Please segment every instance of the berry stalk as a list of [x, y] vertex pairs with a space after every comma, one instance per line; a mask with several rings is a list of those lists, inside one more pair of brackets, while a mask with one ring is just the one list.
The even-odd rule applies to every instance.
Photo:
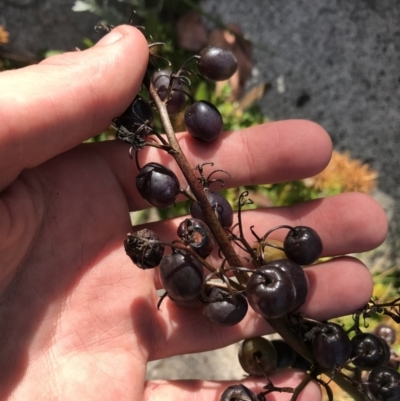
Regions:
[[[169, 144], [173, 150], [170, 153], [174, 158], [182, 172], [192, 192], [204, 213], [206, 222], [226, 259], [231, 267], [239, 267], [243, 264], [233, 248], [225, 231], [219, 222], [207, 198], [203, 187], [198, 181], [192, 169], [183, 153], [177, 140], [168, 113], [165, 102], [160, 99], [157, 92], [152, 83], [149, 84], [149, 92], [158, 109], [159, 113]], [[237, 272], [237, 278], [241, 285], [246, 285], [248, 277], [246, 273], [242, 272]]]

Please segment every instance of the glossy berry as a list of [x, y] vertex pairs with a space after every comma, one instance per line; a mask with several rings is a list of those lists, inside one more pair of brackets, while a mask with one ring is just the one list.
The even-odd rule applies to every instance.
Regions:
[[240, 294], [236, 294], [232, 296], [229, 292], [221, 288], [213, 287], [208, 295], [208, 300], [203, 309], [203, 314], [209, 321], [222, 326], [232, 326], [237, 324], [242, 321], [246, 314], [248, 309], [248, 305], [244, 296]]
[[368, 378], [368, 382], [364, 384], [363, 388], [366, 389], [368, 396], [371, 401], [400, 401], [400, 373], [393, 369], [388, 367], [380, 367], [372, 370]]
[[[167, 111], [169, 115], [174, 115], [180, 112], [184, 105], [186, 100], [186, 96], [183, 91], [183, 87], [181, 82], [179, 78], [173, 78], [171, 83], [171, 78], [172, 72], [168, 70], [159, 70], [152, 75], [151, 80], [161, 100], [163, 101], [167, 100]], [[167, 98], [169, 93], [169, 100]]]
[[132, 234], [128, 234], [124, 242], [125, 250], [127, 254], [138, 267], [145, 269], [153, 268], [159, 265], [162, 259], [164, 251], [164, 247], [159, 236], [152, 231], [147, 229], [143, 229]]
[[174, 253], [164, 257], [159, 265], [160, 279], [165, 289], [170, 296], [177, 301], [186, 301], [195, 299], [200, 295], [204, 277], [203, 267], [189, 254], [183, 253]]
[[346, 363], [350, 357], [351, 351], [352, 349], [350, 340], [346, 332], [340, 325], [333, 323], [326, 323], [314, 336], [312, 343], [312, 352], [316, 361], [322, 368], [329, 369], [334, 369], [340, 367]]
[[[210, 191], [206, 187], [206, 195], [209, 201], [211, 206], [215, 212], [216, 215], [221, 224], [224, 228], [228, 228], [232, 225], [233, 221], [233, 210], [229, 202], [221, 195], [215, 192]], [[196, 202], [192, 202], [190, 206], [190, 214], [195, 218], [205, 221], [204, 215], [200, 207]]]
[[251, 276], [246, 287], [246, 293], [250, 306], [258, 313], [267, 318], [278, 318], [298, 308], [304, 301], [308, 292], [308, 282], [301, 267], [286, 259], [269, 262], [256, 270]]
[[283, 245], [285, 253], [289, 259], [301, 265], [309, 265], [318, 260], [322, 253], [322, 242], [320, 237], [314, 229], [306, 226], [297, 226], [290, 229], [284, 241]]
[[173, 204], [180, 191], [180, 187], [179, 182], [175, 174], [171, 170], [164, 166], [154, 162], [152, 162], [145, 165], [140, 171], [136, 179], [136, 187], [141, 196], [149, 203], [153, 206], [160, 208], [166, 208]]
[[302, 267], [298, 264], [290, 260], [286, 259], [281, 259], [279, 260], [275, 260], [267, 263], [263, 266], [272, 266], [280, 269], [284, 271], [289, 274], [293, 283], [296, 292], [295, 299], [291, 308], [291, 312], [299, 308], [305, 301], [308, 294], [308, 279]]
[[206, 224], [201, 220], [193, 218], [189, 218], [182, 221], [178, 227], [177, 232], [178, 236], [186, 243], [190, 245], [196, 252], [200, 256], [204, 259], [210, 255], [214, 248], [214, 241], [213, 236], [210, 230]]
[[241, 384], [237, 384], [235, 385], [229, 386], [228, 388], [224, 390], [220, 397], [220, 401], [260, 401], [257, 397], [255, 393], [253, 393], [250, 389], [245, 386]]
[[387, 365], [390, 359], [390, 346], [380, 337], [371, 333], [361, 333], [356, 335], [351, 339], [352, 351], [351, 355], [353, 364], [357, 367], [363, 370], [371, 370], [375, 368]]
[[199, 140], [205, 142], [211, 142], [219, 137], [223, 130], [223, 121], [220, 113], [214, 105], [206, 101], [199, 101], [194, 103], [186, 109], [184, 119], [186, 127], [190, 135]]
[[241, 344], [238, 353], [239, 362], [245, 372], [254, 376], [263, 376], [269, 373], [275, 369], [277, 362], [277, 358], [278, 358], [276, 349], [268, 339], [261, 337], [255, 337], [244, 340]]
[[236, 71], [238, 66], [237, 60], [233, 53], [229, 50], [218, 47], [213, 46], [209, 46], [204, 49], [200, 52], [200, 56], [198, 64], [198, 69], [201, 75], [210, 80], [215, 81], [221, 81], [229, 79]]

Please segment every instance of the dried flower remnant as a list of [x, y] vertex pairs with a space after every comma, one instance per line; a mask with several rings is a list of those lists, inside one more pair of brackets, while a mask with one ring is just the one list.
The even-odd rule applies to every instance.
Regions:
[[0, 45], [7, 44], [9, 41], [9, 33], [1, 24], [0, 26]]
[[360, 160], [351, 158], [349, 152], [341, 153], [337, 151], [333, 151], [331, 160], [327, 167], [320, 173], [312, 178], [311, 179], [312, 184], [316, 189], [321, 191], [334, 189], [340, 192], [350, 192], [354, 191], [366, 193], [370, 193], [377, 185], [376, 181], [378, 176], [377, 172], [369, 167], [367, 164], [363, 164]]

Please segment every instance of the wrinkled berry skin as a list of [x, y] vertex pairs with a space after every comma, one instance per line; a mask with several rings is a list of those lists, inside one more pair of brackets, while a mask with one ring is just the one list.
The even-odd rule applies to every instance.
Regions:
[[136, 179], [136, 187], [141, 196], [149, 203], [153, 206], [160, 208], [166, 208], [172, 205], [180, 191], [180, 187], [179, 182], [175, 174], [168, 168], [158, 163], [152, 162], [145, 165], [140, 171]]
[[214, 241], [213, 236], [210, 230], [206, 224], [201, 220], [193, 218], [189, 218], [182, 221], [178, 227], [177, 232], [178, 236], [186, 243], [188, 244], [194, 249], [196, 253], [204, 259], [210, 255], [214, 248]]
[[128, 234], [124, 242], [124, 247], [127, 254], [137, 266], [143, 269], [148, 269], [153, 268], [159, 265], [162, 259], [164, 251], [164, 247], [159, 236], [152, 231], [147, 229], [143, 229], [132, 234]]

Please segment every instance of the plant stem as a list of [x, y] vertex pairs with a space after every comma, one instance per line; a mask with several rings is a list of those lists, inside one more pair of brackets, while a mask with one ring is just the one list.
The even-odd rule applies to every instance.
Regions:
[[[184, 155], [178, 142], [166, 108], [166, 103], [160, 99], [157, 92], [151, 82], [148, 86], [150, 94], [158, 109], [159, 113], [169, 144], [171, 148], [169, 152], [174, 158], [183, 174], [193, 194], [200, 206], [204, 214], [206, 222], [226, 259], [230, 267], [241, 267], [242, 263], [232, 246], [226, 232], [221, 225], [212, 208], [205, 193], [203, 186], [197, 179], [192, 168]], [[307, 346], [298, 336], [292, 328], [287, 316], [276, 319], [265, 319], [269, 324], [294, 350], [312, 363], [314, 359], [310, 350]], [[333, 380], [357, 401], [365, 401], [366, 399], [362, 393], [356, 388], [339, 372], [334, 375]], [[240, 284], [245, 287], [248, 280], [248, 274], [242, 271], [236, 271], [235, 274]], [[307, 378], [299, 390], [294, 393], [293, 399], [296, 399], [300, 392], [307, 383]], [[213, 271], [213, 267], [209, 266], [209, 270]]]
[[[165, 102], [160, 99], [152, 83], [150, 83], [149, 90], [152, 97], [158, 109], [161, 120], [169, 143], [174, 151], [171, 153], [181, 170], [204, 214], [206, 222], [226, 259], [231, 267], [239, 267], [243, 264], [233, 248], [231, 243], [225, 231], [219, 222], [209, 202], [202, 185], [198, 181], [192, 169], [183, 153], [177, 140], [167, 111]], [[241, 272], [237, 272], [237, 277], [241, 285], [246, 285], [248, 277], [246, 273]]]

